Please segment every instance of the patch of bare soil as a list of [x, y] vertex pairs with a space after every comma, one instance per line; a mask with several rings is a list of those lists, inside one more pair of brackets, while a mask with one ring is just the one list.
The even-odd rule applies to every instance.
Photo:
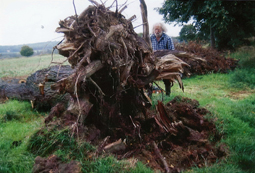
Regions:
[[239, 100], [244, 99], [255, 93], [255, 91], [253, 90], [251, 91], [245, 91], [231, 92], [228, 94], [228, 97], [232, 98], [230, 99]]
[[74, 161], [72, 161], [69, 163], [62, 163], [60, 158], [55, 155], [51, 155], [46, 159], [39, 156], [38, 155], [35, 159], [35, 163], [32, 172], [42, 172], [57, 173], [61, 172], [76, 173], [80, 173], [81, 171], [81, 166], [78, 162]]

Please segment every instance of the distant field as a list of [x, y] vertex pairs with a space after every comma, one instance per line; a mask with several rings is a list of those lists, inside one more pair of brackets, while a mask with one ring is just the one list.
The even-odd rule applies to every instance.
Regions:
[[[14, 78], [12, 77], [21, 78], [25, 78], [30, 75], [34, 73], [36, 71], [43, 68], [50, 67], [48, 66], [53, 65], [55, 64], [50, 64], [52, 59], [51, 55], [43, 55], [39, 56], [25, 57], [18, 58], [6, 59], [0, 60], [0, 78], [9, 77]], [[57, 54], [52, 57], [54, 58], [53, 61], [56, 62], [63, 62], [67, 58]], [[66, 63], [64, 64], [69, 64], [67, 63]]]
[[[25, 44], [26, 45], [30, 47], [34, 50], [34, 55], [49, 54], [52, 52], [52, 48], [56, 45], [57, 45], [59, 41], [49, 41], [45, 42], [41, 42], [28, 44]], [[0, 46], [0, 59], [13, 58], [21, 57], [20, 52], [21, 49], [24, 44], [21, 44], [19, 45]], [[56, 50], [55, 52], [57, 52]]]

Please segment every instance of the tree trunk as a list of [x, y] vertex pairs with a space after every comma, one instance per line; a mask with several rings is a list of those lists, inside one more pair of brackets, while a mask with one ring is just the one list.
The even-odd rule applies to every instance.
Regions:
[[143, 36], [144, 40], [148, 43], [149, 46], [152, 50], [151, 39], [150, 41], [149, 30], [149, 25], [147, 17], [148, 15], [147, 10], [147, 6], [144, 0], [140, 0], [140, 5], [142, 17], [143, 23]]
[[210, 34], [211, 46], [214, 50], [215, 47], [215, 40], [214, 29], [210, 24]]
[[0, 84], [0, 98], [5, 99], [15, 99], [25, 101], [29, 101], [32, 103], [32, 107], [41, 110], [48, 111], [59, 102], [67, 103], [67, 99], [69, 98], [69, 94], [61, 94], [56, 90], [51, 90], [51, 85], [63, 78], [69, 76], [73, 71], [70, 66], [60, 66], [56, 65], [51, 67], [40, 70], [37, 71], [28, 77], [25, 83], [11, 82], [13, 83], [2, 81]]

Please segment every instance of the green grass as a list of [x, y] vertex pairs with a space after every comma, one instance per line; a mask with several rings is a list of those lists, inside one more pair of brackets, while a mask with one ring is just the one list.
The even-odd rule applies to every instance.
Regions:
[[135, 167], [130, 166], [130, 163], [127, 161], [119, 161], [115, 158], [113, 156], [109, 156], [107, 157], [102, 157], [98, 159], [93, 162], [87, 162], [88, 165], [83, 165], [84, 167], [84, 172], [97, 173], [138, 173], [152, 173], [155, 172], [148, 168], [140, 162], [139, 161], [137, 162], [136, 163]]
[[79, 143], [72, 135], [72, 134], [69, 129], [61, 129], [61, 130], [56, 127], [49, 129], [46, 127], [40, 130], [31, 137], [28, 144], [28, 150], [32, 153], [36, 155], [39, 155], [43, 157], [48, 156], [56, 152], [55, 154], [61, 156], [63, 160], [69, 160], [73, 159], [84, 160], [86, 157], [87, 152], [90, 152], [95, 150], [93, 146], [85, 142], [81, 142]]
[[237, 68], [233, 73], [232, 71], [230, 75], [231, 84], [233, 87], [240, 88], [244, 89], [248, 87], [254, 89], [255, 87], [255, 68], [251, 68], [247, 69]]
[[[208, 99], [212, 99], [211, 102], [212, 100], [225, 98], [227, 94], [228, 95], [230, 91], [237, 91], [238, 89], [233, 88], [229, 88], [229, 75], [227, 74], [211, 74], [207, 75], [201, 76], [196, 76], [191, 78], [187, 78], [183, 80], [184, 88], [184, 92], [180, 89], [177, 83], [175, 83], [171, 90], [172, 90], [171, 96], [169, 97], [164, 97], [164, 101], [165, 103], [173, 99], [175, 96], [180, 95], [184, 97], [188, 97], [192, 99], [196, 99], [199, 100], [200, 105], [204, 106], [208, 103]], [[155, 101], [159, 99], [159, 100], [163, 99], [161, 94], [156, 94], [158, 95], [153, 95], [153, 102], [156, 103]], [[164, 85], [163, 82], [156, 82], [158, 83], [160, 87], [164, 89]]]
[[[0, 105], [0, 165], [0, 173], [10, 173], [31, 172], [34, 161], [35, 156], [28, 152], [26, 150], [29, 138], [37, 130], [42, 126], [43, 119], [43, 115], [31, 110], [31, 105], [26, 102], [19, 102], [14, 100]], [[10, 118], [5, 118], [8, 116]]]
[[254, 89], [255, 87], [255, 58], [254, 53], [255, 55], [255, 50], [253, 49], [249, 51], [245, 50], [233, 53], [230, 55], [232, 58], [239, 59], [238, 67], [235, 71], [231, 72], [230, 76], [231, 86], [244, 89], [248, 87]]
[[[51, 55], [43, 55], [39, 56], [25, 57], [18, 58], [6, 59], [0, 60], [0, 78], [7, 77], [13, 77], [28, 76], [32, 74], [36, 71], [40, 69], [48, 67], [50, 64], [52, 59]], [[54, 57], [53, 61], [56, 62], [63, 62], [66, 58], [60, 55], [57, 54], [52, 57]]]

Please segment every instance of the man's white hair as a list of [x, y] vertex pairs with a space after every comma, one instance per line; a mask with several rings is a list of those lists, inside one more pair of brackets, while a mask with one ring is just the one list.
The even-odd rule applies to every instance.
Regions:
[[154, 31], [155, 27], [161, 27], [162, 28], [162, 32], [167, 32], [167, 29], [163, 23], [155, 23], [153, 26], [152, 30], [152, 34], [154, 34]]

